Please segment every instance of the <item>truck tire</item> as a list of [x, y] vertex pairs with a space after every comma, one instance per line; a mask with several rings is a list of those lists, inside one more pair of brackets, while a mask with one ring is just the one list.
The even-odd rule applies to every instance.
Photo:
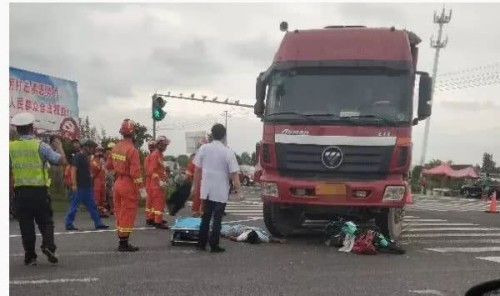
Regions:
[[375, 221], [376, 226], [379, 228], [381, 233], [385, 236], [389, 237], [390, 239], [397, 240], [399, 237], [402, 231], [404, 212], [404, 208], [391, 208], [387, 209], [383, 209], [381, 213], [376, 216]]
[[300, 210], [292, 209], [283, 209], [278, 205], [274, 205], [270, 203], [264, 203], [263, 208], [263, 212], [264, 220], [266, 227], [273, 236], [280, 237], [285, 237], [289, 236], [293, 233], [295, 229], [302, 225], [304, 218]]

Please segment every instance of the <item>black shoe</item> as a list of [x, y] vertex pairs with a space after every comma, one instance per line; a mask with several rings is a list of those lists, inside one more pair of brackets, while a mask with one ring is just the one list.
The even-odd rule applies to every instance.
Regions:
[[107, 214], [102, 213], [104, 214], [100, 214], [100, 218], [109, 218], [109, 215]]
[[146, 222], [146, 226], [155, 226], [154, 220], [150, 219], [147, 219]]
[[58, 263], [58, 259], [55, 255], [55, 253], [51, 251], [47, 248], [42, 248], [42, 252], [47, 256], [48, 260], [51, 264], [56, 264]]
[[155, 228], [158, 229], [170, 229], [166, 224], [158, 223], [156, 225], [155, 223]]
[[225, 251], [225, 249], [218, 246], [217, 247], [211, 248], [211, 253], [221, 253]]
[[71, 226], [67, 226], [65, 229], [69, 231], [78, 231], [79, 229], [72, 225]]
[[25, 265], [28, 266], [36, 266], [37, 264], [37, 259], [35, 258], [28, 258], [30, 259], [25, 259], [24, 262]]
[[104, 225], [99, 225], [95, 227], [96, 230], [100, 230], [109, 229], [109, 226], [102, 224]]
[[139, 251], [139, 248], [129, 244], [125, 245], [120, 245], [118, 249], [119, 252], [134, 252]]

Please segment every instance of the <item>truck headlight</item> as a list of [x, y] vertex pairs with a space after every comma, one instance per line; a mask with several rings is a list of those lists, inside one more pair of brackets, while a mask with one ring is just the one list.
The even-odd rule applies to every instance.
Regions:
[[385, 189], [385, 191], [383, 197], [383, 201], [400, 201], [403, 199], [405, 191], [405, 186], [387, 186]]
[[278, 191], [278, 187], [276, 183], [270, 182], [263, 182], [261, 186], [262, 186], [262, 195], [267, 196], [273, 197], [277, 197], [279, 196]]

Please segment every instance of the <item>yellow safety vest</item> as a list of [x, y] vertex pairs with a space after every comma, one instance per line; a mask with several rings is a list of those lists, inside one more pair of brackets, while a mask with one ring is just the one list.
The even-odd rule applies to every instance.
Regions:
[[50, 183], [49, 173], [39, 154], [40, 148], [40, 140], [36, 139], [31, 139], [29, 140], [19, 140], [10, 142], [9, 147], [9, 153], [14, 182], [14, 187], [25, 186], [48, 186]]

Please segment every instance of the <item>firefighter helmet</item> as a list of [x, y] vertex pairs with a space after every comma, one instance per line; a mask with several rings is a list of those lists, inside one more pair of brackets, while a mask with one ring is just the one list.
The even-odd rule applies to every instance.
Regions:
[[135, 122], [129, 119], [125, 119], [122, 123], [121, 125], [120, 132], [123, 136], [129, 136], [134, 134], [135, 132]]

